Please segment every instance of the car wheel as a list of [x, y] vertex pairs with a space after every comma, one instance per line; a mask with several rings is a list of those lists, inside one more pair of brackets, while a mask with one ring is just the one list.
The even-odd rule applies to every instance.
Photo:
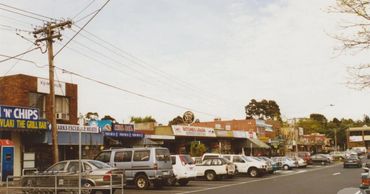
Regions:
[[173, 186], [175, 186], [177, 181], [175, 177], [172, 177], [167, 179], [167, 184]]
[[164, 182], [162, 181], [154, 181], [153, 185], [155, 189], [156, 188], [162, 188], [164, 184]]
[[189, 180], [185, 179], [181, 179], [178, 181], [181, 186], [186, 186], [189, 182]]
[[90, 182], [88, 181], [86, 182], [84, 182], [81, 186], [84, 188], [81, 193], [86, 194], [95, 194], [95, 191], [90, 188], [95, 186]]
[[258, 169], [254, 168], [250, 168], [248, 173], [250, 177], [257, 177], [259, 174]]
[[149, 185], [150, 185], [149, 182], [148, 178], [144, 175], [138, 175], [135, 179], [135, 185], [137, 189], [142, 190], [148, 189]]
[[285, 170], [289, 170], [290, 169], [288, 165], [284, 165], [283, 168]]
[[323, 161], [322, 160], [321, 165], [325, 165], [327, 163]]
[[206, 171], [205, 174], [207, 180], [210, 181], [216, 180], [216, 173], [213, 171]]

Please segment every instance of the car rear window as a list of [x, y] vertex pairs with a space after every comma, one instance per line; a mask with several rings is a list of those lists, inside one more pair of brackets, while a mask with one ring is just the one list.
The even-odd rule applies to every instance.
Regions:
[[156, 149], [155, 153], [156, 155], [156, 160], [159, 161], [170, 161], [170, 154], [168, 149]]
[[105, 151], [100, 153], [95, 157], [95, 160], [98, 160], [106, 163], [110, 162], [110, 160], [111, 152], [109, 151]]

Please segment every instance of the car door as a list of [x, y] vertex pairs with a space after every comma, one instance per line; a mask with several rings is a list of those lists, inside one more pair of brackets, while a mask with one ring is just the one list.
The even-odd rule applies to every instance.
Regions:
[[133, 176], [132, 165], [132, 159], [133, 151], [131, 150], [117, 150], [114, 154], [113, 158], [113, 162], [114, 166], [115, 167], [119, 169], [124, 169], [125, 171], [125, 175], [128, 180], [132, 179], [134, 175]]
[[241, 173], [247, 173], [248, 167], [248, 165], [245, 160], [244, 160], [239, 156], [232, 156], [232, 162], [237, 166], [237, 170]]

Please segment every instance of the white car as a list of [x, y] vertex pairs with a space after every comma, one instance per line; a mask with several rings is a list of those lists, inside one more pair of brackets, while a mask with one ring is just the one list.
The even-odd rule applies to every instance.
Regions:
[[229, 176], [233, 176], [235, 173], [235, 165], [231, 163], [231, 162], [224, 158], [211, 158], [203, 161], [202, 164], [196, 165], [197, 176], [202, 177], [200, 176], [204, 176], [207, 180], [211, 181], [216, 180], [219, 178]]
[[266, 173], [271, 167], [272, 170], [272, 166], [267, 164], [266, 161], [262, 161], [254, 157], [245, 156], [243, 155], [223, 154], [209, 153], [205, 153], [202, 158], [206, 158], [204, 159], [211, 158], [220, 157], [228, 159], [228, 160], [236, 165], [236, 169], [238, 173], [244, 173], [250, 175], [248, 176], [255, 177], [260, 176]]
[[270, 158], [274, 161], [283, 163], [282, 164], [282, 168], [285, 170], [290, 170], [290, 169], [298, 167], [298, 162], [288, 157], [274, 157]]
[[189, 181], [194, 179], [197, 175], [197, 170], [196, 172], [195, 164], [191, 157], [188, 155], [171, 155], [171, 158], [174, 176], [172, 179], [168, 179], [168, 183], [174, 186], [177, 182], [178, 183], [182, 186], [183, 186], [187, 185]]

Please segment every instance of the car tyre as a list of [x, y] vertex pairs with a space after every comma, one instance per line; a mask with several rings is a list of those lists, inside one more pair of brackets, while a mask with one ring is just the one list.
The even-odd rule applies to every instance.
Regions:
[[283, 169], [285, 170], [289, 170], [291, 168], [287, 165], [283, 165]]
[[94, 184], [90, 183], [92, 182], [86, 181], [88, 182], [84, 182], [82, 185], [83, 189], [84, 188], [81, 193], [86, 194], [95, 194], [95, 191], [91, 189], [86, 189], [89, 188], [94, 187]]
[[259, 173], [257, 168], [250, 168], [248, 171], [249, 176], [251, 177], [255, 177], [259, 176]]
[[140, 190], [144, 190], [148, 189], [149, 185], [150, 185], [147, 176], [143, 175], [138, 175], [137, 177], [136, 175], [135, 182], [134, 180], [136, 188]]
[[212, 181], [216, 180], [216, 173], [213, 171], [206, 171], [205, 174], [205, 176], [208, 181]]
[[181, 179], [177, 182], [182, 186], [186, 186], [189, 182], [189, 180], [185, 179]]
[[177, 181], [175, 177], [172, 177], [167, 179], [167, 184], [171, 186], [175, 186]]

